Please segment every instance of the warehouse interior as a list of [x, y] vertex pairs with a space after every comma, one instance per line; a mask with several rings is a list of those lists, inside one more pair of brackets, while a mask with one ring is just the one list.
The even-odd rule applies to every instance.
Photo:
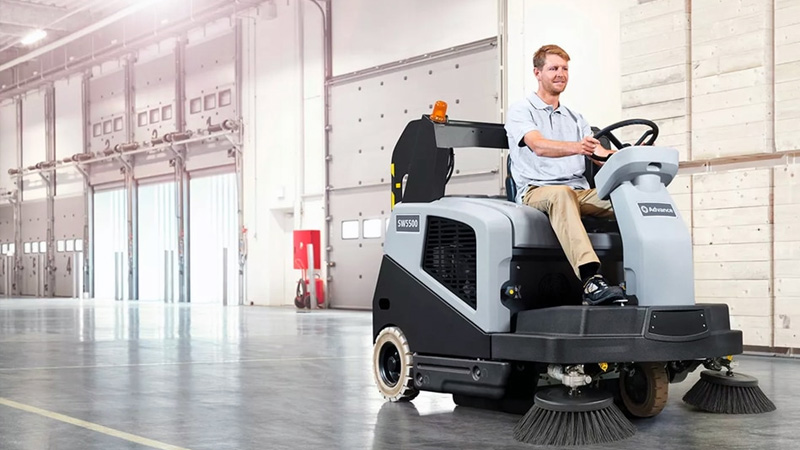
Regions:
[[[728, 313], [729, 329], [740, 331], [740, 350], [732, 360], [715, 360], [753, 377], [777, 410], [758, 414], [714, 414], [694, 409], [681, 400], [713, 362], [693, 366], [684, 380], [670, 372], [669, 398], [655, 417], [631, 419], [637, 433], [614, 443], [588, 442], [580, 448], [727, 448], [793, 448], [800, 411], [792, 386], [800, 341], [800, 232], [800, 0], [583, 0], [437, 0], [0, 0], [0, 361], [0, 448], [227, 449], [284, 448], [543, 448], [514, 437], [522, 414], [459, 402], [444, 384], [395, 401], [376, 385], [378, 318], [389, 307], [378, 301], [388, 252], [403, 246], [388, 243], [398, 230], [395, 161], [404, 130], [413, 120], [434, 121], [436, 102], [446, 103], [446, 119], [479, 130], [501, 130], [512, 104], [538, 90], [532, 57], [541, 46], [554, 43], [569, 52], [570, 84], [560, 99], [598, 130], [626, 119], [647, 119], [658, 126], [656, 146], [674, 149], [677, 172], [666, 187], [690, 241], [688, 302]], [[454, 153], [443, 199], [474, 195], [506, 198], [509, 148], [465, 144]], [[421, 309], [403, 320], [432, 324], [420, 334], [438, 340], [461, 336], [462, 329]], [[452, 373], [483, 360], [492, 371], [508, 363], [480, 357]], [[634, 142], [639, 129], [618, 131], [623, 142]], [[408, 340], [413, 356], [445, 358], [447, 353], [416, 354], [414, 338]], [[602, 328], [623, 327], [622, 322], [608, 321]]]

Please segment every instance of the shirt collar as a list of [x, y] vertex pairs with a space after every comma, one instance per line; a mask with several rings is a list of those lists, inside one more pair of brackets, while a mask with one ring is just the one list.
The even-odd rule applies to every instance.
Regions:
[[527, 98], [533, 107], [539, 110], [545, 110], [551, 112], [556, 112], [561, 113], [563, 106], [559, 101], [559, 107], [554, 110], [552, 106], [544, 102], [538, 95], [535, 91], [530, 94], [531, 95]]

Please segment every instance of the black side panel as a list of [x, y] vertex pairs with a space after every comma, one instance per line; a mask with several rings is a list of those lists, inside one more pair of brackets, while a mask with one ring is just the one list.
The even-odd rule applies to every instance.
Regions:
[[422, 390], [492, 398], [499, 399], [504, 395], [509, 377], [512, 371], [512, 363], [467, 359], [462, 359], [416, 355], [414, 359], [414, 375], [415, 386]]
[[384, 254], [373, 300], [373, 340], [385, 326], [398, 326], [407, 337], [411, 351], [431, 355], [441, 355], [454, 357], [483, 358], [490, 359], [491, 337], [480, 330], [390, 258]]
[[[543, 249], [515, 248], [512, 256], [510, 279], [511, 284], [519, 287], [521, 298], [513, 299], [503, 298], [503, 304], [512, 312], [512, 332], [516, 329], [516, 313], [527, 310], [573, 305], [580, 305], [582, 300], [582, 285], [568, 261], [562, 249]], [[602, 265], [602, 272], [608, 282], [615, 285], [623, 280], [622, 249], [609, 250], [595, 250]]]
[[456, 295], [473, 309], [477, 309], [477, 245], [475, 232], [469, 225], [450, 219], [433, 216], [428, 216], [423, 259], [423, 270]]

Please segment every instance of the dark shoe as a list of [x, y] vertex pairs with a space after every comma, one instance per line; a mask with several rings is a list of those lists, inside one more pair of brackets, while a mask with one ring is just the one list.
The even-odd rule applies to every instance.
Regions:
[[622, 288], [618, 286], [609, 286], [605, 280], [601, 275], [597, 274], [587, 279], [584, 284], [583, 293], [583, 305], [595, 306], [615, 303], [623, 303], [627, 301]]

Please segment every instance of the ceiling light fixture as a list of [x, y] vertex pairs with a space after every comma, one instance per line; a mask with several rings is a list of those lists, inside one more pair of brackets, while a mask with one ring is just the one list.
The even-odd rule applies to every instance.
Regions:
[[47, 32], [43, 30], [39, 29], [34, 31], [33, 31], [21, 39], [20, 43], [24, 45], [30, 45], [35, 43], [43, 39], [47, 36]]

